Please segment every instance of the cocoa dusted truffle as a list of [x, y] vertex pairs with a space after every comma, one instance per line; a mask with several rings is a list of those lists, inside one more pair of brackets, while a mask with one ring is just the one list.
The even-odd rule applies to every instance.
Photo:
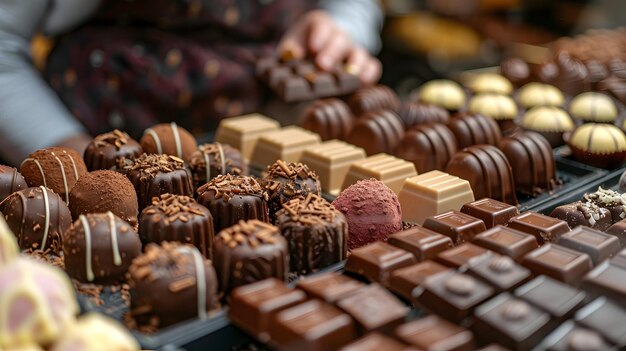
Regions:
[[264, 222], [269, 222], [268, 197], [262, 186], [255, 178], [247, 176], [236, 176], [227, 174], [215, 177], [209, 182], [201, 187], [197, 191], [197, 199], [198, 203], [208, 208], [212, 215], [214, 220], [214, 232], [218, 232], [221, 230], [237, 223], [241, 220], [246, 220], [257, 219]]
[[122, 351], [139, 351], [140, 347], [136, 340], [127, 328], [125, 328], [114, 320], [101, 314], [91, 312], [80, 317], [77, 322], [63, 332], [50, 351], [107, 351], [111, 350]]
[[295, 198], [284, 204], [282, 209], [277, 214], [276, 225], [289, 244], [290, 264], [290, 271], [300, 274], [307, 274], [341, 261], [346, 258], [347, 249], [348, 225], [345, 216], [321, 196], [310, 193], [306, 198], [302, 197]]
[[226, 144], [217, 143], [200, 145], [196, 151], [194, 151], [189, 160], [189, 167], [191, 171], [194, 189], [198, 188], [209, 181], [217, 175], [231, 174], [236, 175], [248, 175], [248, 169], [244, 159], [240, 151]]
[[133, 139], [126, 133], [116, 129], [116, 130], [96, 136], [88, 145], [84, 153], [84, 160], [88, 170], [91, 171], [107, 169], [116, 170], [118, 165], [118, 160], [122, 158], [133, 159], [142, 154], [144, 152], [138, 142]]
[[287, 241], [281, 234], [279, 229], [271, 224], [256, 220], [242, 221], [219, 232], [214, 243], [214, 261], [219, 281], [219, 289], [227, 296], [233, 288], [272, 277], [282, 280], [286, 280], [289, 269], [289, 251]]
[[559, 107], [547, 106], [536, 106], [526, 112], [521, 121], [521, 125], [525, 130], [529, 130], [537, 132], [544, 136], [550, 143], [552, 147], [556, 147], [564, 145], [563, 134], [574, 129], [575, 125], [568, 113]]
[[23, 176], [18, 172], [16, 168], [3, 165], [0, 165], [0, 202], [1, 202], [10, 195], [15, 192], [21, 190], [26, 189], [28, 186]]
[[418, 93], [418, 100], [422, 102], [437, 105], [451, 112], [456, 112], [464, 109], [467, 101], [467, 95], [461, 86], [454, 81], [442, 79], [436, 79], [427, 82], [420, 87]]
[[268, 204], [270, 220], [273, 224], [275, 220], [277, 212], [283, 208], [283, 204], [299, 196], [305, 197], [309, 194], [321, 195], [321, 186], [318, 175], [306, 165], [301, 163], [286, 163], [282, 160], [278, 160], [268, 168], [264, 177], [261, 182], [268, 196]]
[[197, 144], [195, 138], [186, 130], [178, 126], [175, 122], [158, 124], [145, 130], [143, 136], [140, 140], [141, 147], [145, 153], [152, 154], [162, 154], [175, 156], [184, 160], [188, 160], [191, 155], [197, 148]]
[[87, 173], [87, 168], [81, 156], [73, 149], [61, 147], [50, 147], [32, 152], [22, 163], [19, 170], [26, 180], [29, 186], [34, 187], [42, 185], [50, 189], [61, 196], [67, 202], [69, 202], [69, 194], [76, 181], [83, 175]]
[[184, 165], [184, 161], [177, 157], [169, 155], [143, 154], [134, 160], [123, 159], [121, 163], [123, 171], [135, 188], [139, 205], [139, 212], [152, 203], [152, 198], [165, 193], [190, 196], [193, 194], [190, 176]]
[[368, 155], [372, 155], [378, 153], [392, 153], [394, 149], [402, 138], [404, 131], [404, 127], [398, 116], [393, 112], [389, 110], [376, 110], [378, 111], [369, 112], [359, 118], [346, 142], [361, 147], [365, 150]]
[[153, 331], [183, 321], [194, 318], [207, 319], [209, 312], [219, 307], [216, 272], [210, 260], [206, 259], [195, 247], [173, 242], [164, 242], [160, 245], [150, 244], [145, 248], [145, 253], [134, 259], [129, 269], [128, 282], [130, 289], [130, 315], [141, 330]]
[[455, 136], [445, 125], [436, 123], [415, 126], [406, 132], [400, 143], [395, 149], [394, 155], [398, 157], [414, 163], [419, 174], [434, 170], [443, 170], [453, 155], [457, 152], [457, 148]]
[[400, 101], [396, 93], [389, 87], [382, 85], [376, 85], [359, 89], [359, 90], [349, 97], [348, 104], [355, 116], [359, 117], [367, 112], [371, 112], [383, 109], [386, 110], [396, 111], [400, 105]]
[[319, 134], [322, 140], [341, 139], [346, 139], [351, 132], [355, 122], [355, 118], [346, 103], [339, 99], [335, 98], [329, 98], [314, 101], [308, 105], [303, 114], [303, 119], [301, 125], [304, 128]]
[[164, 241], [175, 241], [194, 245], [207, 258], [212, 258], [212, 252], [214, 233], [213, 217], [207, 208], [199, 204], [192, 198], [187, 196], [167, 194], [163, 194], [158, 197], [153, 198], [152, 205], [145, 208], [140, 215], [139, 236], [143, 244], [154, 243], [160, 243]]
[[44, 187], [27, 188], [14, 193], [0, 203], [0, 211], [4, 216], [9, 227], [17, 238], [20, 249], [25, 250], [34, 249], [44, 251], [51, 248], [57, 254], [61, 248], [62, 234], [71, 226], [72, 220], [70, 211], [59, 195]]
[[104, 213], [93, 213], [85, 215], [80, 215], [78, 220], [63, 234], [63, 249], [65, 265], [65, 269], [69, 276], [81, 282], [86, 283], [113, 284], [122, 282], [132, 260], [141, 253], [141, 243], [138, 237], [129, 224], [110, 212]]
[[76, 221], [81, 214], [96, 213], [103, 213], [110, 211], [117, 216], [131, 224], [133, 227], [137, 227], [138, 205], [137, 195], [133, 186], [128, 178], [121, 174], [110, 170], [97, 170], [83, 175], [71, 190], [69, 207], [73, 218]]
[[459, 148], [464, 148], [469, 146], [481, 144], [498, 145], [501, 137], [501, 132], [497, 123], [492, 119], [479, 114], [471, 114], [462, 113], [454, 115], [447, 125], [455, 136]]
[[381, 181], [373, 179], [359, 181], [345, 189], [331, 204], [347, 218], [349, 231], [348, 242], [348, 249], [351, 250], [376, 241], [385, 241], [389, 235], [402, 230], [402, 211], [396, 194]]
[[623, 132], [617, 127], [613, 125], [604, 123], [586, 123], [574, 130], [566, 141], [572, 150], [574, 158], [584, 163], [598, 167], [614, 167], [622, 164], [626, 156], [626, 137]]
[[610, 227], [613, 223], [611, 212], [608, 209], [600, 207], [592, 202], [585, 202], [579, 201], [574, 203], [558, 206], [550, 214], [550, 216], [567, 222], [569, 227], [572, 229], [580, 225], [590, 227], [597, 230], [604, 231]]
[[448, 111], [439, 106], [418, 102], [408, 102], [403, 104], [398, 113], [398, 114], [406, 129], [422, 124], [433, 123], [448, 123], [450, 115]]

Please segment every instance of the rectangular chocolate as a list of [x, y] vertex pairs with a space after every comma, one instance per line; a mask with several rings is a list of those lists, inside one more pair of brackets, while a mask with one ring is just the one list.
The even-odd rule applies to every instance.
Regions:
[[500, 225], [506, 225], [510, 219], [520, 214], [519, 211], [515, 206], [489, 198], [484, 198], [463, 205], [460, 211], [461, 212], [482, 220], [488, 229]]
[[353, 250], [347, 260], [345, 266], [345, 271], [357, 274], [366, 278], [371, 281], [380, 283], [384, 286], [388, 286], [390, 277], [393, 270], [408, 266], [417, 262], [413, 254], [383, 242], [376, 242]]
[[344, 297], [349, 296], [365, 286], [365, 284], [357, 280], [351, 278], [345, 275], [333, 272], [310, 275], [299, 280], [298, 281], [296, 288], [303, 290], [310, 298], [316, 298], [329, 303], [334, 303]]
[[453, 241], [448, 237], [420, 226], [416, 226], [409, 229], [390, 235], [387, 242], [392, 245], [412, 253], [418, 261], [435, 258], [439, 253], [453, 247]]
[[265, 133], [259, 137], [253, 152], [250, 163], [258, 167], [263, 168], [274, 163], [278, 160], [282, 160], [287, 163], [299, 161], [303, 152], [307, 147], [321, 143], [320, 136], [302, 128], [295, 126], [289, 126], [276, 131]]
[[474, 196], [472, 190], [468, 181], [448, 174], [440, 171], [432, 171], [409, 178], [404, 181], [398, 197], [402, 208], [403, 220], [420, 224], [428, 217], [451, 210], [460, 210], [463, 204], [474, 201]]
[[426, 278], [436, 274], [451, 270], [450, 268], [430, 260], [426, 260], [419, 263], [395, 270], [392, 272], [389, 286], [389, 289], [408, 301], [414, 301], [415, 296], [414, 295], [415, 289], [421, 285]]
[[544, 244], [546, 242], [555, 242], [559, 236], [568, 232], [569, 228], [566, 222], [561, 220], [530, 211], [527, 211], [511, 219], [508, 225], [509, 227], [535, 236], [540, 245]]
[[576, 323], [584, 327], [586, 327], [599, 333], [608, 340], [622, 350], [626, 347], [626, 310], [615, 303], [606, 298], [602, 297], [595, 300], [577, 312], [575, 316]]
[[416, 175], [417, 173], [413, 163], [384, 153], [380, 153], [352, 163], [345, 178], [342, 186], [342, 190], [346, 188], [360, 180], [374, 178], [383, 182], [397, 194], [399, 193], [405, 179]]
[[616, 254], [620, 249], [619, 240], [615, 236], [601, 232], [585, 226], [578, 226], [571, 231], [560, 236], [557, 240], [557, 244], [580, 252], [586, 253], [591, 259], [594, 265], [595, 265]]
[[455, 210], [451, 210], [446, 212], [429, 217], [425, 219], [423, 226], [434, 231], [445, 235], [451, 238], [456, 246], [457, 245], [473, 240], [474, 236], [486, 230], [484, 222], [479, 219]]
[[545, 245], [531, 252], [524, 257], [522, 264], [528, 268], [536, 275], [544, 274], [553, 278], [571, 285], [577, 285], [582, 279], [584, 275], [592, 269], [592, 263], [590, 258], [587, 254], [576, 251], [554, 244], [545, 244]]
[[431, 315], [403, 324], [396, 329], [396, 335], [403, 341], [416, 347], [421, 350], [456, 351], [470, 351], [474, 350], [474, 338], [471, 332], [464, 328], [451, 323], [435, 315]]
[[496, 226], [488, 230], [475, 236], [471, 243], [488, 249], [503, 255], [508, 256], [519, 262], [520, 262], [527, 253], [539, 247], [536, 238], [532, 235], [508, 227]]
[[615, 264], [610, 261], [604, 261], [585, 276], [581, 287], [588, 292], [591, 296], [595, 297], [606, 296], [612, 299], [626, 308], [626, 266]]
[[549, 313], [555, 320], [562, 321], [572, 316], [576, 310], [584, 304], [586, 296], [584, 292], [560, 282], [546, 276], [539, 276], [515, 290], [515, 295], [520, 298], [541, 309]]
[[405, 351], [409, 351], [409, 347], [399, 341], [392, 338], [376, 332], [368, 334], [361, 338], [340, 349], [340, 351]]
[[470, 261], [467, 265], [466, 273], [475, 277], [491, 285], [497, 292], [507, 291], [516, 288], [531, 278], [531, 271], [514, 262], [511, 257], [495, 255], [486, 255], [481, 258]]
[[216, 132], [215, 141], [221, 143], [230, 145], [240, 150], [246, 161], [250, 160], [258, 139], [263, 133], [280, 130], [280, 124], [275, 120], [260, 114], [257, 113], [253, 114], [227, 118], [221, 121]]
[[486, 255], [490, 255], [492, 252], [484, 248], [474, 245], [470, 243], [465, 243], [459, 246], [442, 252], [437, 256], [436, 261], [453, 268], [458, 268], [463, 267], [470, 262], [470, 260]]
[[605, 231], [607, 233], [616, 236], [620, 242], [620, 246], [624, 248], [626, 248], [626, 219], [619, 221], [615, 223]]

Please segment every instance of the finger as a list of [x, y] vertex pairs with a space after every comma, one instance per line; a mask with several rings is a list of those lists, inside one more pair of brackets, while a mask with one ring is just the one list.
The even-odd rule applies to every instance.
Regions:
[[291, 30], [284, 35], [278, 46], [278, 50], [281, 56], [288, 51], [295, 59], [301, 59], [305, 57], [306, 51], [306, 28], [303, 26], [296, 26]]
[[378, 82], [381, 76], [382, 72], [382, 66], [379, 60], [375, 58], [371, 58], [365, 65], [360, 75], [361, 81], [365, 84], [372, 84]]
[[353, 48], [348, 55], [346, 66], [346, 70], [350, 73], [356, 75], [360, 75], [368, 61], [369, 55], [366, 51], [360, 48]]
[[312, 54], [316, 54], [322, 50], [332, 38], [334, 27], [325, 22], [318, 19], [313, 19], [311, 24], [309, 28], [308, 43], [308, 48]]
[[351, 49], [349, 38], [341, 32], [335, 32], [330, 40], [327, 44], [316, 56], [316, 62], [322, 69], [329, 70], [331, 69], [340, 62], [344, 60]]

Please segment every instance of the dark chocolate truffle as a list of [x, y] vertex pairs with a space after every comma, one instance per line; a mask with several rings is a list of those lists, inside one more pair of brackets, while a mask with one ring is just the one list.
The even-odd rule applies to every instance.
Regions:
[[215, 177], [209, 182], [201, 187], [197, 191], [198, 196], [197, 199], [198, 203], [208, 208], [212, 215], [214, 220], [214, 232], [218, 232], [221, 230], [237, 223], [241, 220], [246, 220], [257, 219], [264, 222], [269, 222], [269, 213], [267, 203], [268, 198], [266, 193], [261, 185], [255, 178], [247, 176], [236, 176], [227, 174]]
[[217, 296], [217, 280], [215, 270], [210, 260], [206, 259], [195, 247], [173, 242], [164, 242], [160, 245], [150, 243], [146, 248], [144, 254], [134, 259], [129, 269], [130, 301], [130, 316], [136, 321], [139, 326], [153, 330], [164, 327], [193, 318], [207, 319], [209, 312], [219, 307], [219, 302]]
[[282, 209], [277, 213], [276, 224], [289, 244], [290, 264], [290, 271], [300, 274], [307, 274], [341, 261], [346, 258], [347, 249], [348, 225], [345, 216], [321, 196], [310, 193], [306, 198], [302, 197], [295, 198], [284, 204]]
[[159, 124], [145, 130], [143, 136], [140, 140], [141, 147], [145, 153], [152, 154], [162, 154], [175, 156], [184, 160], [188, 160], [191, 155], [197, 148], [197, 144], [195, 139], [188, 131], [183, 128], [178, 126], [175, 122]]
[[57, 253], [61, 252], [62, 234], [70, 227], [72, 220], [70, 211], [59, 195], [44, 187], [27, 188], [14, 193], [0, 203], [0, 211], [4, 216], [8, 225], [16, 236], [20, 249], [25, 250], [33, 249], [44, 250], [51, 249]]
[[34, 187], [42, 185], [50, 189], [61, 196], [67, 202], [69, 202], [69, 193], [79, 177], [87, 173], [87, 168], [81, 156], [73, 149], [61, 147], [52, 147], [44, 149], [38, 150], [30, 154], [21, 164], [20, 171], [26, 180], [29, 186]]
[[546, 63], [539, 66], [537, 74], [541, 81], [554, 85], [568, 95], [576, 95], [582, 92], [590, 90], [590, 83], [587, 81], [588, 73], [586, 66], [578, 60], [570, 56], [566, 53], [562, 52], [557, 57], [555, 61]]
[[167, 193], [178, 195], [192, 196], [193, 193], [190, 174], [184, 166], [184, 161], [177, 157], [169, 155], [143, 154], [134, 160], [123, 159], [120, 163], [123, 171], [135, 188], [139, 205], [139, 212], [152, 203], [152, 198]]
[[498, 145], [501, 137], [501, 132], [499, 126], [493, 119], [477, 114], [470, 114], [460, 113], [453, 116], [447, 125], [448, 127], [456, 137], [458, 147], [463, 148], [474, 145], [483, 144]]
[[363, 148], [369, 156], [378, 153], [387, 153], [391, 154], [403, 136], [404, 128], [402, 123], [399, 118], [394, 112], [387, 110], [380, 110], [367, 113], [358, 119], [350, 135], [346, 141], [352, 144]]
[[400, 105], [400, 101], [396, 93], [389, 87], [382, 85], [375, 85], [362, 88], [349, 97], [348, 104], [355, 116], [359, 117], [368, 112], [371, 112], [383, 109], [387, 110], [396, 111]]
[[611, 212], [608, 209], [597, 206], [594, 202], [583, 202], [579, 201], [569, 204], [567, 204], [556, 207], [550, 214], [550, 216], [567, 222], [569, 227], [572, 229], [580, 225], [590, 227], [602, 231], [604, 231], [610, 227], [613, 223]]
[[117, 163], [120, 158], [134, 159], [143, 153], [142, 149], [138, 142], [132, 139], [127, 133], [117, 130], [96, 136], [88, 145], [84, 153], [84, 160], [88, 170], [90, 171], [107, 169], [116, 170], [118, 165]]
[[531, 78], [531, 71], [529, 66], [526, 62], [521, 59], [517, 58], [508, 58], [500, 63], [500, 68], [502, 75], [511, 81], [513, 85], [519, 87], [529, 82]]
[[70, 201], [69, 206], [73, 219], [76, 221], [81, 214], [94, 213], [103, 213], [110, 211], [117, 216], [126, 221], [136, 228], [137, 224], [138, 208], [138, 202], [136, 193], [132, 183], [122, 174], [109, 170], [97, 170], [86, 174], [80, 178], [73, 188], [70, 194]]
[[248, 175], [248, 169], [244, 159], [240, 151], [226, 144], [216, 143], [210, 144], [205, 144], [198, 146], [198, 148], [191, 156], [189, 160], [189, 165], [192, 175], [193, 186], [196, 189], [203, 185], [216, 176], [225, 174], [244, 175]]
[[621, 165], [626, 157], [626, 137], [622, 131], [617, 127], [613, 125], [604, 123], [586, 123], [575, 129], [566, 141], [572, 150], [573, 156], [581, 162], [597, 167], [605, 167], [609, 168]]
[[417, 125], [429, 123], [448, 123], [450, 115], [449, 112], [441, 107], [431, 104], [416, 102], [408, 102], [403, 104], [398, 113], [398, 115], [403, 123], [405, 128], [408, 129]]
[[436, 123], [415, 126], [406, 132], [400, 143], [395, 150], [394, 155], [398, 157], [414, 163], [419, 174], [434, 170], [443, 170], [451, 158], [457, 151], [456, 140], [453, 133], [444, 125]]
[[304, 117], [302, 121], [301, 126], [320, 135], [321, 139], [325, 141], [333, 139], [346, 139], [351, 132], [355, 122], [355, 118], [347, 105], [343, 101], [336, 98], [328, 98], [314, 101], [308, 105], [304, 112]]
[[153, 198], [152, 205], [145, 208], [140, 215], [139, 236], [143, 244], [154, 243], [160, 243], [164, 241], [175, 241], [194, 245], [207, 258], [212, 258], [212, 250], [214, 235], [213, 217], [207, 208], [196, 203], [194, 199], [187, 196], [167, 194], [163, 194], [159, 197]]
[[491, 145], [476, 145], [464, 149], [456, 153], [452, 158], [447, 166], [445, 172], [462, 178], [468, 180], [474, 193], [475, 198], [490, 198], [513, 205], [518, 205], [515, 190], [515, 182], [511, 166], [503, 152]]
[[26, 189], [28, 186], [23, 176], [18, 172], [16, 168], [3, 165], [0, 165], [0, 202], [1, 202], [10, 195], [15, 192], [21, 190]]
[[289, 267], [289, 253], [287, 241], [282, 237], [278, 228], [270, 224], [256, 220], [242, 221], [219, 232], [214, 243], [214, 260], [219, 282], [220, 291], [227, 294], [234, 288], [272, 277], [282, 280], [287, 278]]
[[270, 220], [273, 224], [275, 220], [277, 212], [283, 208], [283, 204], [298, 196], [306, 197], [309, 194], [321, 195], [321, 186], [318, 175], [313, 171], [309, 169], [307, 165], [300, 163], [286, 163], [282, 160], [278, 160], [268, 168], [264, 177], [261, 182], [268, 196], [268, 204]]
[[596, 192], [584, 194], [582, 201], [592, 203], [602, 208], [609, 209], [613, 223], [626, 219], [626, 195], [610, 189], [603, 189], [601, 186]]
[[518, 132], [511, 136], [503, 138], [500, 143], [500, 149], [506, 156], [512, 168], [514, 174], [516, 190], [522, 193], [534, 196], [553, 189], [557, 185], [556, 168], [551, 146], [547, 140], [538, 133], [530, 132]]
[[81, 215], [63, 235], [63, 249], [65, 265], [65, 269], [69, 276], [81, 282], [86, 283], [113, 284], [123, 282], [125, 275], [133, 259], [141, 254], [141, 243], [137, 234], [127, 222], [116, 216], [111, 212], [104, 213], [92, 213], [85, 215]]

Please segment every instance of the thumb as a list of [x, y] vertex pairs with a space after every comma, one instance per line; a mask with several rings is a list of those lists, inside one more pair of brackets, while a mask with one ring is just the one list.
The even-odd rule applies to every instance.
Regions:
[[278, 52], [281, 57], [289, 58], [294, 59], [304, 59], [306, 52], [306, 33], [305, 29], [301, 26], [296, 26], [290, 30], [285, 34], [281, 40], [278, 45]]

